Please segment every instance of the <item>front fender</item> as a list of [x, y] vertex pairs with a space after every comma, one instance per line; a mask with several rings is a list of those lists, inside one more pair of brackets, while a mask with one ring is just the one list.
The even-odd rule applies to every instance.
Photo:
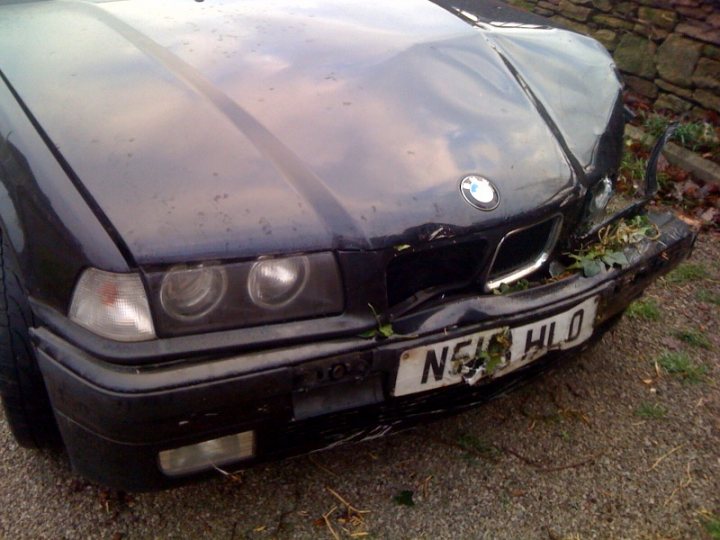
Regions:
[[128, 271], [130, 265], [56, 159], [0, 73], [0, 229], [5, 233], [18, 261], [26, 289], [31, 296], [65, 313], [77, 276], [84, 267], [93, 266], [116, 272]]

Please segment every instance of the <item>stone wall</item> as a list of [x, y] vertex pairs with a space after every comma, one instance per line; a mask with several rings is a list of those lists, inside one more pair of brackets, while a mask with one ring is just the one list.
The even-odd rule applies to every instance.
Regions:
[[593, 36], [610, 50], [630, 89], [653, 102], [657, 110], [666, 110], [676, 113], [689, 113], [694, 117], [717, 117], [720, 107], [720, 0], [508, 0], [512, 5], [549, 18], [569, 29]]

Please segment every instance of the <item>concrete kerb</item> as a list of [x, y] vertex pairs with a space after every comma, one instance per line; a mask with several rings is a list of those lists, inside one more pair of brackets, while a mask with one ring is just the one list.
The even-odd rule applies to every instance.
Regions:
[[[663, 153], [668, 162], [689, 172], [698, 179], [703, 181], [720, 185], [720, 165], [703, 158], [695, 153], [684, 148], [674, 143], [670, 142], [665, 146]], [[625, 134], [632, 139], [651, 145], [654, 143], [653, 138], [638, 127], [630, 125], [626, 125]]]

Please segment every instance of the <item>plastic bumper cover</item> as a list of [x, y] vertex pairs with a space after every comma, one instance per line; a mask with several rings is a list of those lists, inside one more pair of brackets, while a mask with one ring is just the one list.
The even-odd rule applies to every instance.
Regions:
[[256, 434], [255, 457], [238, 464], [243, 465], [381, 435], [425, 418], [485, 400], [513, 383], [527, 368], [505, 378], [494, 379], [471, 386], [462, 384], [403, 397], [391, 396], [401, 353], [411, 348], [486, 329], [520, 325], [556, 315], [595, 295], [600, 298], [594, 327], [600, 332], [603, 323], [621, 311], [655, 279], [669, 270], [689, 254], [696, 236], [680, 220], [665, 214], [652, 216], [661, 233], [660, 238], [627, 251], [630, 266], [586, 278], [578, 276], [511, 295], [466, 297], [418, 311], [394, 322], [395, 331], [405, 336], [376, 342], [358, 338], [335, 339], [330, 343], [319, 342], [211, 359], [197, 358], [139, 366], [122, 366], [95, 358], [42, 326], [33, 330], [38, 359], [73, 467], [82, 475], [106, 485], [131, 490], [157, 489], [182, 481], [164, 476], [158, 465], [158, 452], [252, 429]]

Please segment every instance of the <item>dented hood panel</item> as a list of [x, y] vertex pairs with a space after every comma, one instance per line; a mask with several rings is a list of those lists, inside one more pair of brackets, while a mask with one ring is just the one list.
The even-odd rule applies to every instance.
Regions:
[[[620, 91], [610, 58], [593, 40], [556, 29], [502, 29], [479, 23], [473, 24], [431, 3], [418, 0], [348, 2], [216, 1], [209, 3], [134, 0], [102, 3], [53, 2], [0, 7], [0, 68], [139, 263], [247, 257], [275, 252], [381, 248], [397, 242], [412, 243], [429, 224], [440, 224], [458, 233], [496, 226], [540, 207], [555, 205], [580, 191], [583, 171], [593, 168], [598, 145]], [[461, 177], [478, 172], [496, 183], [502, 203], [494, 212], [480, 212], [463, 201], [458, 186]]]

